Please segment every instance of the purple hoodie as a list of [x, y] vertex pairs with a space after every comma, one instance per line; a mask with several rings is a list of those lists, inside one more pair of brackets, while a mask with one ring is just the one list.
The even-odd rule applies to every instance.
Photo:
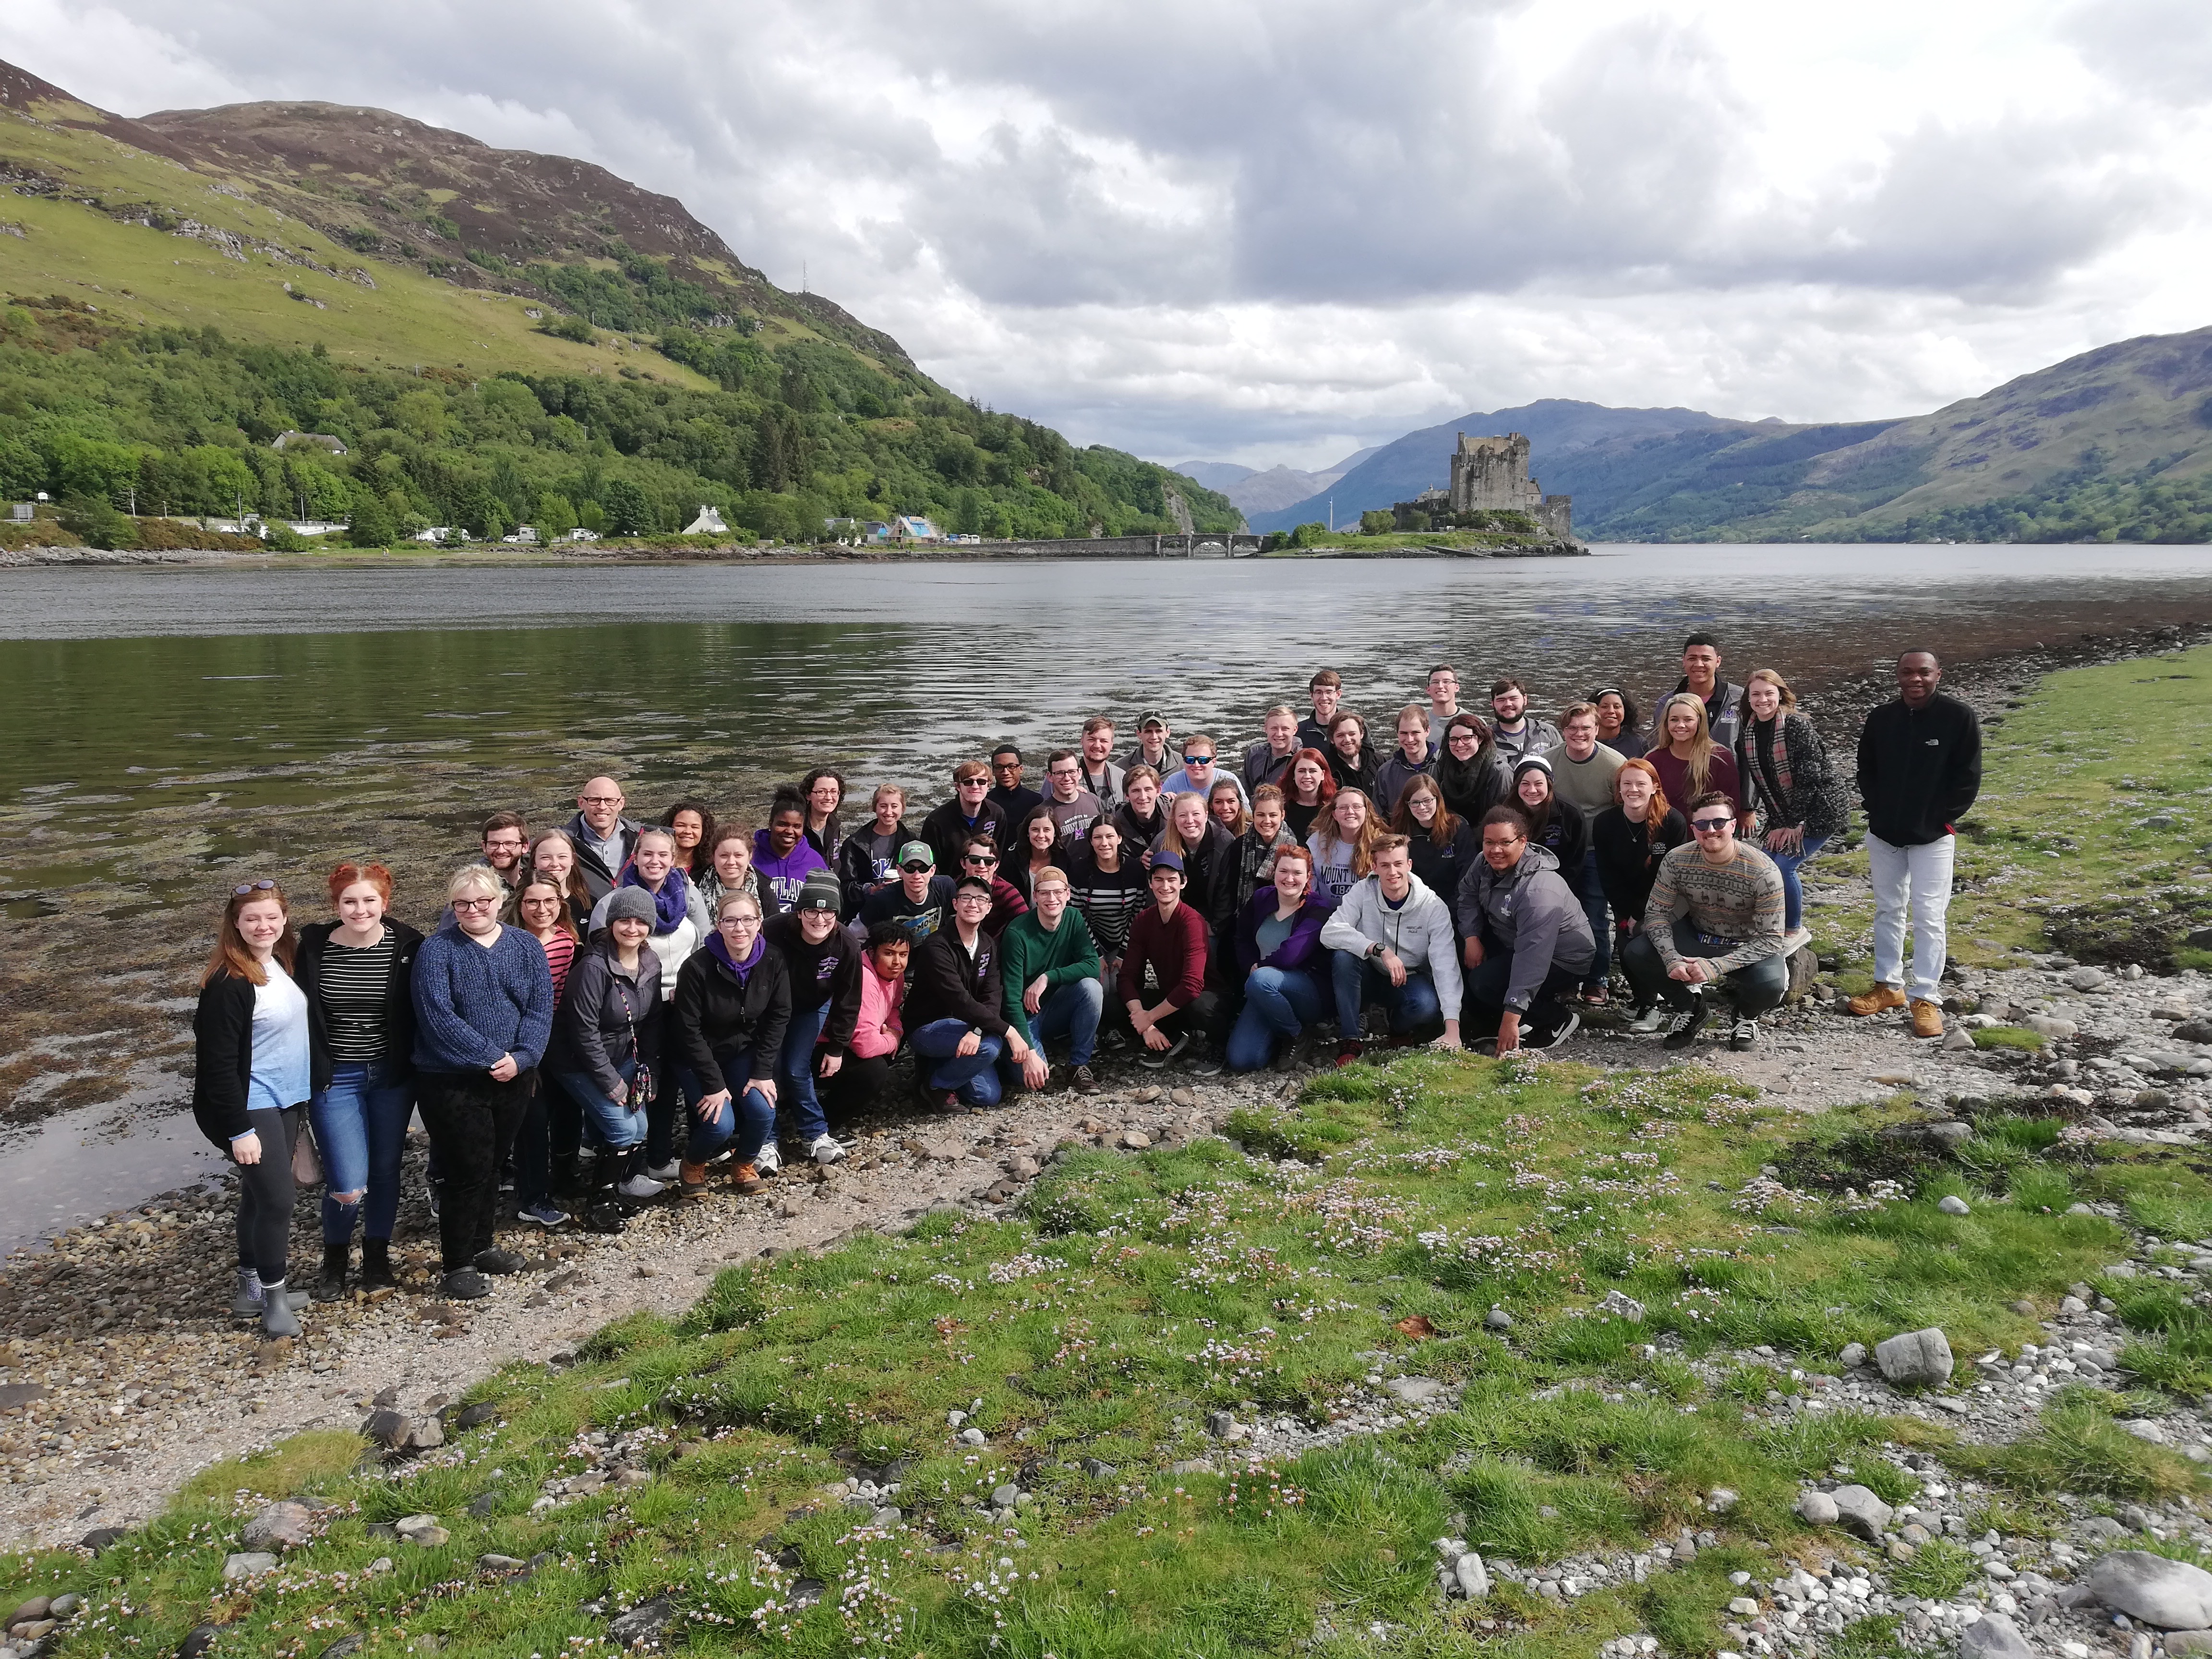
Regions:
[[773, 854], [769, 830], [757, 830], [753, 840], [753, 867], [757, 874], [763, 894], [772, 900], [779, 914], [790, 911], [795, 904], [807, 875], [816, 870], [829, 870], [829, 864], [810, 842], [802, 837], [787, 857], [779, 858]]
[[1274, 952], [1261, 961], [1256, 933], [1261, 924], [1274, 914], [1279, 897], [1271, 884], [1257, 889], [1238, 920], [1237, 944], [1240, 972], [1247, 975], [1257, 966], [1313, 972], [1316, 957], [1328, 954], [1318, 946], [1319, 933], [1336, 904], [1325, 890], [1310, 890], [1305, 895], [1289, 935]]

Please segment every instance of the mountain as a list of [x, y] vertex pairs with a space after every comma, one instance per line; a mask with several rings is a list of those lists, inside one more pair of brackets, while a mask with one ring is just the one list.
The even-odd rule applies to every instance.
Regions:
[[1182, 463], [1176, 470], [1222, 493], [1248, 516], [1269, 514], [1328, 489], [1346, 473], [1377, 452], [1370, 446], [1320, 471], [1304, 471], [1281, 465], [1263, 471], [1231, 463], [1194, 461]]
[[[1573, 495], [1577, 533], [1601, 540], [2212, 540], [2212, 327], [2173, 336], [2147, 336], [2095, 349], [1926, 415], [1867, 422], [1798, 424], [1731, 420], [1684, 410], [1620, 410], [1553, 400], [1465, 417], [1405, 435], [1339, 481], [1333, 491], [1337, 522], [1445, 483], [1455, 433], [1525, 432], [1532, 440], [1531, 470], [1547, 492]], [[1312, 498], [1253, 519], [1255, 529], [1284, 529], [1324, 515], [1326, 498]]]
[[[515, 526], [553, 507], [656, 532], [680, 527], [706, 502], [733, 525], [780, 538], [819, 535], [823, 519], [921, 514], [956, 529], [1028, 537], [1174, 529], [1173, 489], [1201, 530], [1234, 527], [1241, 515], [1225, 498], [1161, 466], [969, 404], [923, 375], [897, 342], [820, 296], [781, 291], [675, 200], [575, 160], [504, 149], [381, 110], [313, 102], [258, 103], [128, 118], [98, 109], [15, 65], [0, 66], [0, 489], [133, 507], [142, 497], [169, 512], [338, 512], [374, 495], [369, 522]], [[273, 441], [294, 428], [337, 443], [272, 454]]]

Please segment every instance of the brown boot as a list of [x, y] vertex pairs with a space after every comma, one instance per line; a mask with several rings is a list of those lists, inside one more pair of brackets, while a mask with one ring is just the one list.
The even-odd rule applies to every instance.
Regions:
[[696, 1164], [686, 1161], [680, 1165], [678, 1189], [680, 1196], [686, 1199], [703, 1199], [708, 1194], [707, 1168], [703, 1164]]
[[1940, 1037], [1945, 1033], [1945, 1024], [1940, 1006], [1934, 1001], [1923, 999], [1913, 999], [1909, 1006], [1913, 1036], [1922, 1038]]
[[735, 1192], [741, 1195], [754, 1195], [763, 1191], [764, 1184], [753, 1164], [740, 1164], [734, 1166], [731, 1175], [731, 1186]]
[[1906, 1006], [1907, 998], [1900, 988], [1877, 982], [1870, 993], [1850, 998], [1847, 1005], [1850, 1013], [1856, 1017], [1865, 1017]]

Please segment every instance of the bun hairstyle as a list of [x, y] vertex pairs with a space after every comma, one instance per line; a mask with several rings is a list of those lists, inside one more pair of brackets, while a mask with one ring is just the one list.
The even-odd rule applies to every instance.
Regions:
[[367, 883], [375, 887], [386, 904], [391, 901], [393, 887], [392, 872], [380, 862], [361, 863], [340, 863], [330, 873], [326, 884], [330, 898], [335, 903], [346, 889], [357, 884]]

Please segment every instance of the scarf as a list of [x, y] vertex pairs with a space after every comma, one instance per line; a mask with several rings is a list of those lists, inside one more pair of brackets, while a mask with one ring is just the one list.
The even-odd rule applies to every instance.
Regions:
[[1775, 720], [1770, 722], [1753, 722], [1747, 743], [1762, 781], [1769, 784], [1778, 800], [1786, 804], [1792, 799], [1793, 781], [1784, 732], [1787, 712], [1778, 710]]
[[1444, 798], [1445, 805], [1457, 816], [1474, 822], [1494, 802], [1486, 799], [1482, 780], [1493, 774], [1494, 747], [1486, 742], [1479, 746], [1475, 755], [1463, 763], [1446, 748], [1441, 750], [1432, 763], [1431, 774]]
[[744, 987], [750, 971], [758, 966], [765, 953], [766, 946], [764, 933], [757, 933], [752, 948], [742, 963], [731, 957], [725, 938], [718, 929], [708, 939], [705, 948], [733, 973], [741, 989]]
[[[675, 932], [688, 915], [689, 880], [681, 870], [672, 866], [659, 890], [653, 894], [657, 915], [653, 931], [656, 936], [665, 936]], [[633, 862], [624, 867], [619, 885], [643, 888], [645, 884]]]

